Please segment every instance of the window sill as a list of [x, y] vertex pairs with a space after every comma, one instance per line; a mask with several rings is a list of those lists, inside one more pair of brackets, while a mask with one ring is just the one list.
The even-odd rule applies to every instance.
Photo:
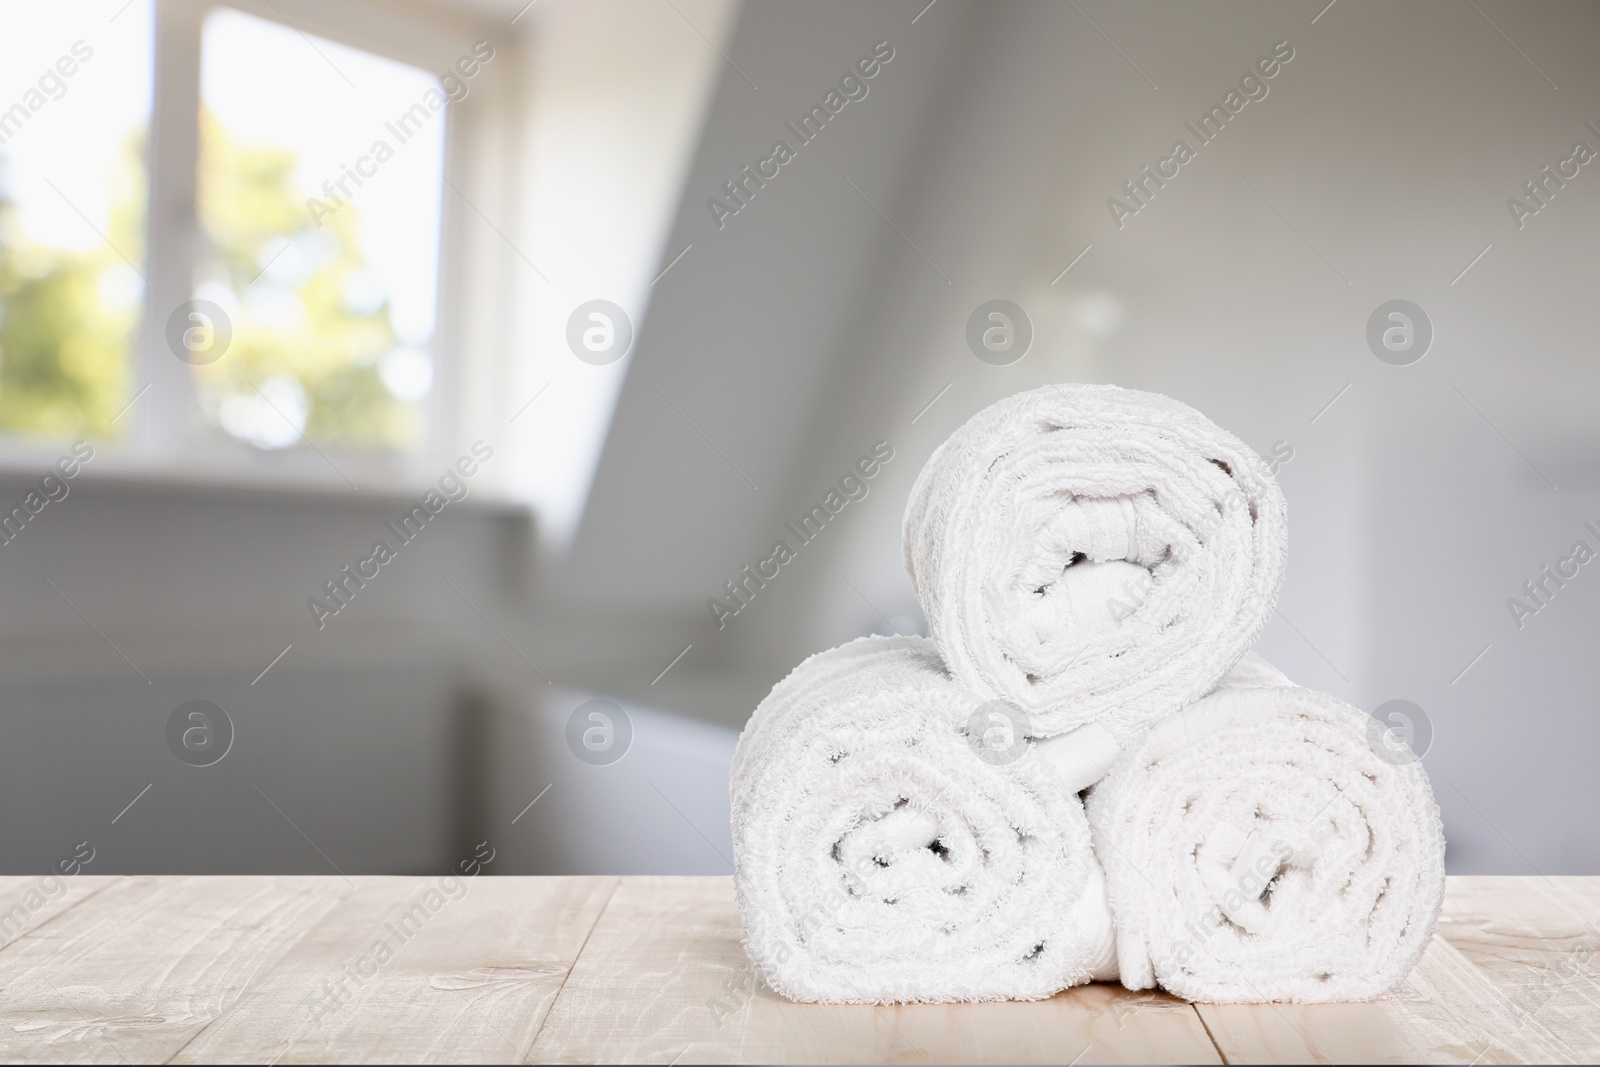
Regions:
[[[389, 509], [418, 503], [429, 491], [438, 492], [437, 481], [415, 473], [416, 462], [407, 460], [405, 474], [390, 470], [387, 477], [374, 480], [372, 465], [351, 474], [367, 482], [356, 487], [325, 466], [325, 476], [312, 474], [299, 462], [276, 470], [260, 468], [241, 470], [239, 464], [217, 463], [175, 471], [170, 463], [159, 467], [118, 455], [110, 446], [97, 446], [94, 459], [80, 465], [77, 475], [66, 480], [70, 495], [83, 494], [99, 498], [175, 499], [229, 501], [281, 501], [287, 503]], [[70, 446], [0, 457], [0, 511], [21, 505], [21, 498], [47, 474], [55, 474], [55, 460], [70, 453]], [[480, 474], [467, 480], [469, 495], [450, 504], [451, 510], [532, 518], [528, 505], [510, 497]]]

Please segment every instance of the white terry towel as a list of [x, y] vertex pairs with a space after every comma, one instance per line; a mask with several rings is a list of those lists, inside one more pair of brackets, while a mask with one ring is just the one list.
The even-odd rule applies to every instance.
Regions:
[[1104, 866], [1116, 919], [1121, 980], [1131, 990], [1159, 985], [1188, 1000], [1237, 1003], [1276, 1001], [1317, 1002], [1369, 999], [1395, 986], [1419, 959], [1433, 930], [1444, 894], [1443, 837], [1438, 811], [1423, 767], [1398, 738], [1361, 711], [1325, 694], [1296, 687], [1257, 656], [1250, 655], [1216, 692], [1158, 724], [1120, 759], [1086, 799], [1098, 856]]
[[1181, 402], [1153, 393], [1100, 385], [1048, 385], [996, 403], [967, 420], [929, 459], [913, 488], [902, 530], [907, 567], [940, 650], [954, 677], [979, 693], [1010, 699], [1028, 713], [1035, 735], [1047, 738], [1092, 723], [1111, 736], [1095, 738], [1098, 747], [1113, 752], [1143, 727], [1208, 693], [1248, 649], [1272, 613], [1285, 568], [1286, 501], [1262, 460], [1245, 444]]
[[1061, 785], [1024, 736], [1008, 731], [1005, 718], [981, 717], [986, 731], [971, 745], [965, 731], [983, 701], [949, 679], [932, 643], [922, 638], [865, 638], [809, 658], [779, 684], [755, 711], [735, 754], [731, 784], [735, 877], [748, 952], [771, 988], [795, 1000], [829, 1002], [933, 1002], [1044, 998], [1070, 985], [1115, 976], [1110, 914], [1080, 799]]

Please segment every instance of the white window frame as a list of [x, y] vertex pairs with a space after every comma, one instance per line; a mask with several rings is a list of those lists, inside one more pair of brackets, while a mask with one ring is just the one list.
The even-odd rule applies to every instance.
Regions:
[[[395, 0], [154, 0], [153, 85], [148, 144], [145, 289], [141, 319], [131, 350], [130, 407], [118, 437], [97, 442], [92, 476], [232, 486], [279, 486], [344, 492], [408, 490], [431, 483], [467, 444], [485, 412], [499, 409], [493, 398], [508, 369], [500, 358], [510, 331], [508, 301], [494, 299], [497, 273], [503, 275], [505, 252], [478, 212], [509, 233], [517, 133], [515, 98], [518, 37], [502, 28], [476, 22], [468, 12], [435, 13]], [[495, 47], [495, 60], [482, 68], [465, 100], [447, 104], [435, 329], [429, 348], [435, 367], [434, 385], [425, 402], [424, 435], [414, 448], [398, 452], [301, 441], [282, 450], [262, 451], [202, 421], [190, 367], [168, 351], [164, 328], [170, 311], [192, 297], [200, 243], [196, 203], [203, 27], [209, 14], [228, 8], [428, 71], [443, 72], [482, 39]], [[0, 443], [0, 470], [33, 471], [51, 463], [65, 443], [8, 435]]]

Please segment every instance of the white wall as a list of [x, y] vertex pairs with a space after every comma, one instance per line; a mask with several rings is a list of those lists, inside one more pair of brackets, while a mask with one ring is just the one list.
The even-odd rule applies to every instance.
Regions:
[[[1530, 58], [1522, 57], [1479, 12], [1449, 4], [1370, 5], [1346, 0], [1312, 23], [1323, 5], [961, 5], [884, 4], [843, 16], [829, 5], [753, 5], [732, 42], [733, 61], [777, 81], [777, 100], [725, 80], [694, 173], [701, 189], [743, 158], [870, 36], [893, 39], [898, 55], [867, 102], [838, 118], [839, 138], [761, 194], [724, 234], [712, 230], [701, 199], [685, 195], [677, 233], [712, 252], [646, 330], [635, 374], [675, 383], [677, 400], [761, 487], [755, 493], [642, 385], [628, 382], [620, 409], [642, 422], [608, 444], [579, 548], [584, 588], [660, 617], [662, 662], [691, 638], [704, 664], [761, 677], [756, 695], [803, 655], [916, 611], [899, 556], [899, 512], [918, 466], [953, 427], [990, 401], [1047, 380], [1107, 381], [1165, 392], [1191, 403], [1265, 453], [1282, 440], [1295, 450], [1280, 476], [1291, 506], [1290, 574], [1261, 650], [1295, 678], [1370, 710], [1395, 697], [1421, 704], [1433, 727], [1427, 756], [1458, 871], [1576, 873], [1600, 871], [1600, 844], [1579, 815], [1600, 805], [1591, 763], [1600, 668], [1580, 651], [1596, 632], [1600, 593], [1585, 572], [1519, 632], [1505, 601], [1600, 515], [1592, 447], [1599, 375], [1585, 311], [1595, 272], [1586, 242], [1600, 208], [1586, 170], [1519, 232], [1505, 199], [1583, 136], [1600, 76], [1582, 51], [1597, 29], [1594, 9], [1552, 4], [1521, 21], [1512, 7], [1487, 9]], [[720, 633], [703, 604], [872, 441], [886, 436], [899, 453], [872, 491]], [[1105, 202], [1170, 144], [1281, 39], [1296, 55], [1214, 142], [1119, 230]], [[1022, 303], [1038, 329], [1032, 354], [1007, 369], [980, 365], [961, 340], [967, 314], [993, 296]], [[1380, 363], [1363, 339], [1368, 314], [1393, 297], [1420, 302], [1438, 329], [1432, 352], [1410, 368]], [[861, 175], [893, 229], [841, 180]], [[913, 426], [912, 417], [947, 384], [952, 388]], [[914, 81], [919, 107], [895, 97]]]

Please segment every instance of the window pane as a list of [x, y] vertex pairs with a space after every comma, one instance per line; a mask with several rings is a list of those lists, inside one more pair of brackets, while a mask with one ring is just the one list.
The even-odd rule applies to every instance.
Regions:
[[203, 412], [224, 432], [262, 448], [285, 448], [301, 439], [372, 448], [405, 448], [420, 441], [426, 398], [432, 387], [439, 222], [444, 152], [444, 96], [429, 73], [225, 8], [208, 17], [203, 36], [199, 212], [204, 243], [194, 297], [220, 305], [231, 321], [233, 341], [222, 359], [194, 370]]
[[127, 401], [144, 288], [145, 146], [150, 107], [152, 43], [150, 0], [76, 4], [7, 4], [0, 16], [0, 433], [38, 437], [105, 436], [126, 426], [111, 423]]

